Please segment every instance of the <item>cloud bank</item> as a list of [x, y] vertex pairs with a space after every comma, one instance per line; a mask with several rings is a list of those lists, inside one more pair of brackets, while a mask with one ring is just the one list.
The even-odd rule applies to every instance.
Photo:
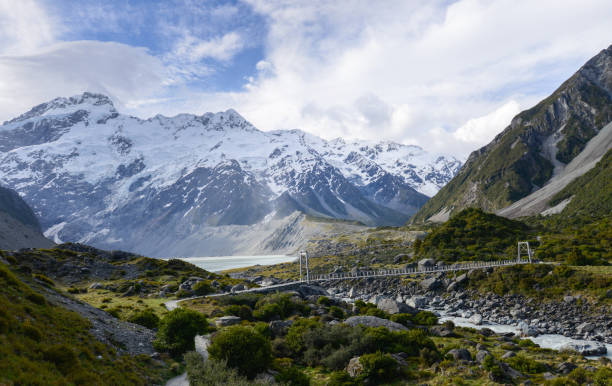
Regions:
[[[514, 115], [549, 94], [589, 58], [612, 43], [612, 6], [609, 1], [593, 1], [461, 0], [450, 3], [392, 0], [378, 3], [356, 0], [338, 2], [316, 1], [245, 0], [239, 4], [265, 20], [265, 28], [261, 27], [260, 57], [238, 89], [218, 91], [223, 84], [206, 85], [207, 76], [212, 81], [218, 68], [238, 64], [255, 44], [245, 29], [232, 25], [233, 30], [214, 30], [204, 38], [195, 35], [188, 27], [174, 28], [171, 41], [166, 52], [154, 52], [150, 48], [115, 42], [61, 40], [67, 28], [50, 11], [32, 0], [23, 0], [16, 11], [9, 0], [0, 0], [0, 36], [6, 43], [0, 49], [0, 119], [8, 119], [45, 100], [89, 90], [108, 93], [126, 112], [145, 117], [160, 113], [171, 115], [183, 112], [199, 113], [234, 108], [262, 130], [298, 128], [329, 139], [335, 137], [394, 140], [464, 157], [500, 133]], [[227, 22], [242, 20], [237, 6], [225, 4], [208, 13]], [[194, 76], [205, 82], [193, 82]], [[37, 28], [27, 29], [32, 22]]]

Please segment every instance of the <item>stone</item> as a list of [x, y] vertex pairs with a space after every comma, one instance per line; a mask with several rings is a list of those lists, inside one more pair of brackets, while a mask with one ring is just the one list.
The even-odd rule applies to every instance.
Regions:
[[524, 321], [523, 321], [518, 324], [518, 328], [521, 336], [526, 336], [524, 337], [532, 336], [536, 336], [538, 335], [538, 331], [532, 326], [531, 326]]
[[488, 328], [483, 328], [479, 330], [479, 333], [484, 336], [489, 337], [495, 334], [496, 333], [492, 330]]
[[344, 321], [344, 323], [353, 326], [362, 325], [366, 327], [385, 327], [392, 331], [405, 331], [410, 330], [401, 324], [377, 317], [373, 316], [351, 316]]
[[301, 286], [297, 288], [297, 292], [303, 297], [314, 295], [323, 296], [329, 296], [329, 293], [322, 287], [318, 285], [310, 284], [308, 285], [301, 285]]
[[560, 347], [560, 351], [569, 351], [576, 352], [582, 355], [587, 356], [591, 356], [604, 355], [607, 353], [607, 349], [605, 345], [597, 342], [587, 343], [582, 344], [576, 343], [568, 343]]
[[411, 257], [407, 254], [399, 254], [395, 256], [393, 262], [394, 264], [398, 264], [410, 258]]
[[363, 371], [363, 366], [360, 362], [360, 357], [355, 357], [351, 358], [346, 368], [347, 373], [353, 378], [359, 376]]
[[378, 300], [376, 304], [377, 308], [389, 314], [407, 313], [415, 315], [418, 311], [404, 303], [400, 303], [392, 299], [387, 298], [383, 298]]
[[453, 281], [459, 284], [461, 284], [465, 283], [468, 279], [468, 277], [467, 273], [465, 273], [460, 275]]
[[482, 364], [487, 356], [490, 355], [492, 355], [486, 350], [479, 350], [476, 355], [476, 357], [475, 357], [477, 362]]
[[563, 298], [563, 300], [564, 302], [569, 303], [576, 301], [574, 300], [576, 299], [572, 296], [568, 295]]
[[478, 325], [482, 324], [483, 319], [482, 315], [478, 314], [473, 314], [467, 321], [473, 324]]
[[98, 282], [94, 282], [96, 283], [92, 283], [89, 287], [89, 289], [104, 289], [107, 287], [102, 284]]
[[512, 351], [507, 351], [502, 357], [502, 359], [508, 359], [516, 356], [516, 353]]
[[595, 325], [592, 323], [585, 322], [576, 327], [576, 329], [579, 334], [583, 334], [589, 332], [591, 332], [595, 329]]
[[231, 292], [234, 293], [238, 291], [241, 291], [245, 289], [245, 286], [242, 284], [236, 284], [231, 288]]
[[433, 291], [441, 287], [442, 286], [442, 282], [438, 279], [434, 277], [427, 279], [421, 281], [420, 284], [421, 288], [426, 291]]
[[423, 259], [418, 262], [418, 266], [419, 270], [424, 269], [422, 268], [427, 268], [435, 266], [436, 261], [433, 259]]
[[277, 320], [269, 322], [269, 327], [272, 334], [278, 336], [285, 335], [293, 323], [293, 321], [291, 320], [281, 321], [283, 320]]
[[430, 334], [441, 337], [450, 337], [454, 335], [454, 331], [450, 329], [443, 325], [435, 325], [437, 326], [433, 326], [428, 329]]
[[556, 372], [564, 375], [568, 374], [572, 371], [578, 367], [574, 364], [569, 362], [565, 362], [558, 364], [555, 368]]
[[427, 298], [418, 296], [414, 296], [407, 299], [406, 299], [405, 303], [411, 307], [418, 309], [420, 309], [426, 306], [427, 304]]
[[500, 362], [499, 365], [500, 368], [504, 374], [505, 377], [508, 378], [515, 380], [516, 379], [524, 377], [524, 375], [518, 371], [509, 366], [508, 364], [504, 362]]
[[450, 355], [456, 360], [472, 361], [472, 358], [470, 353], [467, 349], [461, 348], [459, 349], [453, 349], [449, 351], [448, 351], [447, 355]]
[[220, 284], [217, 280], [213, 280], [211, 283], [211, 287], [212, 286], [216, 288], [217, 288], [221, 285]]
[[215, 322], [217, 326], [222, 327], [238, 324], [241, 322], [241, 318], [236, 316], [222, 316], [224, 317], [217, 318]]
[[356, 287], [351, 287], [348, 293], [348, 297], [350, 298], [354, 298], [355, 297], [357, 292], [355, 288]]

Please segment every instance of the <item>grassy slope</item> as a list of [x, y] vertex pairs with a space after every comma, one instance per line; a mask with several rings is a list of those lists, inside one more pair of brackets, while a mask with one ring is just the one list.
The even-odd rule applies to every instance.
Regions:
[[[90, 326], [89, 322], [78, 314], [58, 306], [50, 305], [36, 290], [38, 285], [26, 277], [23, 279], [10, 270], [7, 265], [0, 263], [0, 383], [31, 384], [49, 385], [74, 383], [89, 384], [161, 384], [167, 376], [167, 368], [145, 356], [123, 356], [117, 357], [114, 349], [99, 342], [88, 332]], [[30, 286], [24, 280], [31, 281]]]

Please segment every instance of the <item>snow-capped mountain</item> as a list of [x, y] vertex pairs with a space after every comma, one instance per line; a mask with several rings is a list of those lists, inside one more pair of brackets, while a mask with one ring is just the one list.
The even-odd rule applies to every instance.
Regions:
[[0, 182], [18, 191], [39, 215], [45, 234], [59, 241], [79, 241], [105, 248], [121, 248], [158, 256], [151, 243], [162, 235], [167, 244], [189, 237], [207, 227], [250, 225], [288, 216], [296, 210], [316, 216], [360, 221], [369, 225], [402, 224], [432, 195], [455, 175], [462, 164], [454, 157], [432, 155], [417, 147], [388, 142], [375, 143], [364, 141], [325, 140], [298, 130], [262, 132], [253, 126], [233, 110], [200, 116], [184, 114], [169, 118], [159, 115], [146, 120], [119, 114], [107, 96], [86, 93], [71, 98], [58, 98], [35, 107], [28, 112], [0, 126]]

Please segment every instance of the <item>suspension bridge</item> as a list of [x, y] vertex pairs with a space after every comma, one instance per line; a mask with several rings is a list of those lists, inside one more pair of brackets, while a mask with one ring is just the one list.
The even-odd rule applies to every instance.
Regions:
[[[528, 242], [518, 242], [518, 251], [516, 259], [492, 261], [481, 261], [438, 265], [430, 266], [412, 267], [401, 269], [354, 270], [350, 272], [322, 274], [311, 274], [309, 264], [309, 258], [308, 253], [304, 251], [299, 253], [298, 257], [299, 261], [299, 280], [266, 286], [234, 291], [226, 293], [213, 294], [182, 299], [166, 303], [168, 309], [175, 308], [179, 302], [206, 297], [217, 297], [232, 294], [255, 292], [267, 292], [283, 288], [290, 288], [305, 284], [318, 283], [328, 281], [401, 276], [416, 275], [425, 275], [446, 272], [468, 271], [472, 270], [494, 268], [532, 263], [533, 253]], [[525, 254], [526, 258], [521, 257]]]

